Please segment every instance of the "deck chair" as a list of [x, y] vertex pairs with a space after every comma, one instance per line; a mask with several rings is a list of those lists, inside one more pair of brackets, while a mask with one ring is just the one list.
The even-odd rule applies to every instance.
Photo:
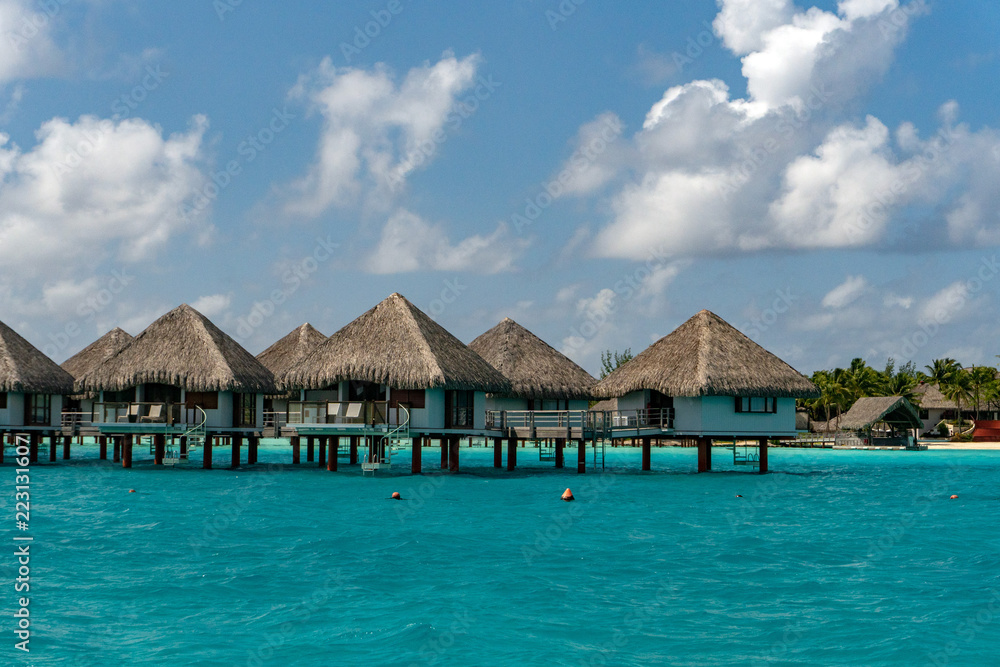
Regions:
[[146, 416], [141, 416], [139, 422], [159, 422], [163, 420], [163, 405], [156, 404], [150, 407], [149, 412]]
[[327, 423], [338, 423], [338, 421], [341, 405], [339, 402], [331, 402], [327, 404]]
[[132, 422], [138, 419], [140, 407], [140, 405], [136, 404], [130, 404], [127, 413], [123, 415], [118, 416], [116, 422]]
[[347, 406], [346, 412], [344, 416], [346, 420], [357, 420], [360, 416], [364, 403], [349, 403]]

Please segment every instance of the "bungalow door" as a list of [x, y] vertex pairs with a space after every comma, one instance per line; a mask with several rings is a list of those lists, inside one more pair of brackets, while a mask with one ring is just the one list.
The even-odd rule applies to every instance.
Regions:
[[656, 390], [650, 390], [650, 401], [647, 407], [649, 410], [649, 424], [652, 426], [659, 426], [662, 428], [672, 428], [673, 406], [673, 397], [667, 396]]

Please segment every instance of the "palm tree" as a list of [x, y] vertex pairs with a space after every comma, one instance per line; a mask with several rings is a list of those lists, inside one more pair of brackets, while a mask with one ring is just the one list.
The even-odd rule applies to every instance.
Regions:
[[980, 419], [980, 410], [981, 402], [986, 396], [989, 384], [997, 384], [996, 369], [989, 367], [973, 367], [969, 375], [969, 388], [971, 392], [972, 399], [975, 404], [975, 417], [977, 421]]
[[929, 371], [926, 375], [928, 381], [941, 387], [948, 382], [949, 378], [957, 372], [961, 370], [961, 367], [956, 360], [949, 358], [943, 359], [936, 359], [932, 361], [932, 365], [924, 366]]
[[911, 403], [915, 405], [919, 405], [921, 396], [914, 392], [918, 381], [913, 377], [908, 375], [898, 374], [886, 380], [881, 384], [880, 389], [886, 396], [901, 396], [907, 399]]
[[970, 375], [960, 369], [958, 372], [952, 374], [946, 383], [939, 386], [943, 395], [950, 400], [956, 403], [958, 416], [957, 425], [957, 433], [961, 433], [963, 423], [962, 414], [962, 404], [963, 400], [971, 397], [970, 386], [971, 386]]

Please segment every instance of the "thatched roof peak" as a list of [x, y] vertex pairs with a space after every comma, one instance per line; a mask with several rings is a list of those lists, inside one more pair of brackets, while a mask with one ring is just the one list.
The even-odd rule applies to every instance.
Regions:
[[275, 378], [279, 381], [286, 372], [309, 355], [328, 338], [307, 322], [301, 325], [257, 355], [257, 359], [274, 374]]
[[895, 396], [887, 397], [867, 397], [859, 398], [850, 409], [841, 417], [840, 424], [842, 429], [851, 430], [864, 429], [878, 422], [885, 422], [893, 426], [908, 429], [917, 429], [922, 428], [923, 424], [919, 417], [918, 411], [905, 397]]
[[513, 396], [536, 399], [587, 399], [591, 397], [596, 380], [582, 368], [512, 319], [508, 317], [472, 341], [469, 346], [506, 377], [511, 383]]
[[188, 391], [230, 391], [250, 393], [274, 393], [273, 374], [239, 344], [191, 306], [183, 304], [161, 317], [114, 355], [77, 380], [77, 391], [121, 390], [141, 384], [158, 383], [182, 387]]
[[0, 392], [59, 394], [68, 394], [73, 391], [73, 377], [5, 324], [0, 321]]
[[121, 328], [116, 327], [105, 334], [79, 352], [62, 363], [61, 367], [75, 378], [79, 378], [111, 357], [119, 351], [134, 338]]
[[335, 333], [285, 374], [283, 386], [289, 388], [322, 389], [343, 380], [369, 381], [401, 389], [439, 388], [461, 390], [477, 390], [497, 393], [510, 392], [510, 383], [483, 359], [401, 295], [394, 293], [377, 305]]
[[709, 310], [703, 310], [600, 381], [596, 387], [597, 395], [606, 398], [622, 396], [635, 390], [652, 389], [669, 396], [766, 396], [803, 398], [820, 396], [812, 382]]

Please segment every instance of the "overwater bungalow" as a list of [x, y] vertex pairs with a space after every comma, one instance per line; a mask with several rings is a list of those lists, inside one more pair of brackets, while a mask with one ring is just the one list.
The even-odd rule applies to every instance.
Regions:
[[[309, 357], [319, 345], [326, 341], [327, 337], [308, 323], [304, 323], [257, 355], [257, 360], [272, 372], [277, 384], [281, 384], [286, 373], [297, 364]], [[264, 426], [274, 436], [286, 422], [287, 416], [288, 401], [299, 399], [299, 392], [283, 392], [264, 398]]]
[[34, 435], [36, 445], [38, 436], [43, 433], [52, 436], [61, 425], [61, 412], [64, 397], [73, 391], [73, 377], [26, 340], [2, 322], [0, 322], [0, 441], [5, 433], [29, 433]]
[[[59, 365], [76, 380], [98, 367], [102, 363], [116, 354], [133, 340], [132, 336], [120, 328], [116, 327]], [[76, 430], [81, 422], [89, 421], [97, 394], [90, 392], [66, 397], [63, 404], [62, 415], [64, 428]]]
[[[115, 354], [76, 381], [77, 392], [97, 392], [99, 396], [93, 407], [92, 422], [102, 435], [127, 436], [157, 436], [156, 463], [162, 462], [164, 438], [180, 439], [178, 455], [166, 457], [173, 460], [186, 458], [187, 449], [205, 443], [207, 468], [211, 466], [210, 449], [213, 437], [229, 439], [234, 449], [234, 463], [238, 464], [239, 447], [244, 437], [249, 438], [253, 449], [262, 424], [264, 395], [276, 393], [273, 374], [240, 345], [199, 312], [185, 304], [162, 316]], [[250, 460], [256, 459], [252, 448]]]
[[469, 346], [509, 380], [512, 390], [507, 394], [489, 394], [486, 399], [487, 411], [524, 410], [538, 411], [571, 410], [587, 411], [597, 380], [577, 364], [510, 318], [506, 318], [471, 342]]
[[[644, 468], [648, 467], [649, 438], [697, 439], [699, 448], [699, 470], [711, 470], [711, 442], [715, 440], [732, 442], [734, 462], [758, 465], [761, 472], [767, 471], [766, 446], [768, 439], [790, 439], [796, 436], [796, 398], [819, 397], [819, 392], [812, 382], [710, 311], [703, 310], [599, 382], [594, 390], [601, 398], [617, 398], [618, 410], [607, 414], [612, 437], [636, 437], [643, 440]], [[742, 443], [757, 443], [757, 452], [750, 452]]]
[[350, 436], [353, 463], [358, 436], [366, 437], [370, 452], [365, 463], [374, 466], [385, 464], [393, 441], [413, 440], [413, 470], [419, 471], [421, 442], [432, 437], [442, 441], [443, 463], [453, 451], [453, 470], [457, 464], [458, 438], [484, 432], [487, 393], [509, 393], [511, 383], [491, 365], [397, 292], [335, 333], [283, 376], [282, 387], [300, 391], [300, 401], [288, 403], [288, 433], [336, 439], [340, 436]]

